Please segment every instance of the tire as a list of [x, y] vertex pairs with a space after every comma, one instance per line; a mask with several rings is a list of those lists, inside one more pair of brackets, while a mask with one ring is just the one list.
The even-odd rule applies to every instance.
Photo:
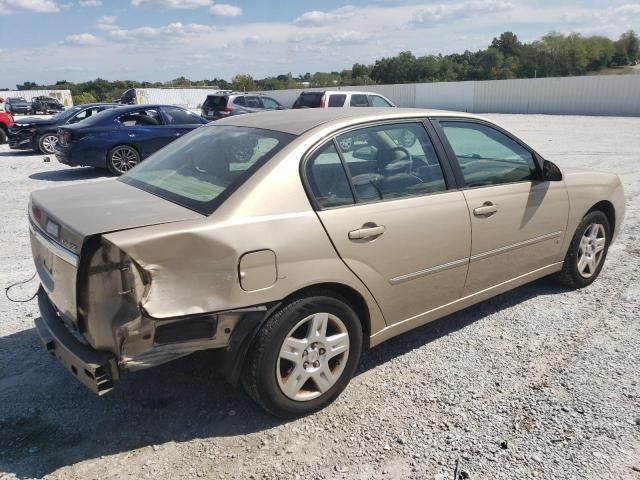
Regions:
[[140, 163], [140, 156], [137, 150], [133, 147], [129, 145], [119, 145], [112, 148], [107, 155], [107, 169], [114, 175], [119, 176], [125, 173], [139, 163]]
[[3, 144], [7, 142], [7, 133], [5, 129], [1, 127], [0, 128], [0, 144]]
[[45, 133], [41, 135], [38, 141], [38, 147], [40, 151], [44, 154], [54, 154], [54, 149], [56, 144], [58, 140], [56, 135], [52, 133]]
[[345, 388], [356, 370], [362, 349], [362, 327], [358, 317], [347, 301], [329, 294], [294, 298], [283, 306], [268, 319], [257, 335], [244, 366], [241, 381], [248, 395], [268, 412], [278, 417], [289, 418], [307, 415], [323, 408], [335, 400]]
[[600, 273], [605, 261], [611, 239], [610, 226], [607, 216], [602, 211], [591, 211], [583, 218], [576, 230], [564, 260], [562, 270], [555, 275], [556, 280], [569, 287], [576, 289], [583, 288], [593, 283]]

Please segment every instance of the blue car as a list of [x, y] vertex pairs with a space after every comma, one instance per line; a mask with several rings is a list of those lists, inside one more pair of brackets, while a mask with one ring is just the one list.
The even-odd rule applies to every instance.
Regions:
[[200, 116], [181, 107], [165, 105], [135, 105], [118, 107], [101, 112], [75, 125], [64, 126], [58, 129], [58, 141], [55, 147], [55, 155], [59, 162], [72, 166], [90, 166], [108, 169], [113, 175], [121, 175], [156, 151], [162, 148], [174, 140], [196, 128], [208, 122]]

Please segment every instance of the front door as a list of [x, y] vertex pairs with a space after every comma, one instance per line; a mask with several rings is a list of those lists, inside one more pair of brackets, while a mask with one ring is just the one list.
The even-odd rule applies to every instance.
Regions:
[[568, 199], [564, 182], [541, 181], [539, 169], [531, 151], [503, 132], [484, 123], [465, 120], [440, 120], [439, 124], [451, 149], [464, 184], [463, 194], [467, 202], [472, 226], [472, 245], [469, 271], [466, 284], [466, 293], [471, 294], [555, 263], [561, 260], [561, 248], [568, 216]]
[[422, 122], [384, 124], [354, 130], [339, 136], [319, 149], [306, 164], [307, 179], [318, 209], [318, 214], [338, 253], [349, 268], [359, 277], [372, 293], [382, 310], [388, 324], [415, 318], [437, 307], [456, 299], [462, 294], [467, 271], [470, 248], [470, 221], [465, 199], [461, 192], [448, 189], [438, 156]]

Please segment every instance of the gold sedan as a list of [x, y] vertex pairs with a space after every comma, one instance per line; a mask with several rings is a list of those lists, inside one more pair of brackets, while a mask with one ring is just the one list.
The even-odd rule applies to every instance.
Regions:
[[582, 288], [596, 280], [624, 216], [624, 196], [619, 178], [613, 173], [565, 172], [503, 129], [479, 117], [461, 113], [405, 109], [312, 109], [236, 116], [196, 130], [164, 148], [119, 179], [33, 192], [29, 212], [33, 255], [40, 278], [38, 330], [47, 347], [76, 378], [99, 395], [110, 391], [122, 372], [151, 367], [198, 350], [220, 349], [221, 367], [232, 384], [241, 380], [250, 396], [273, 415], [301, 416], [324, 407], [338, 396], [354, 374], [362, 350], [431, 321], [551, 273], [570, 287]]

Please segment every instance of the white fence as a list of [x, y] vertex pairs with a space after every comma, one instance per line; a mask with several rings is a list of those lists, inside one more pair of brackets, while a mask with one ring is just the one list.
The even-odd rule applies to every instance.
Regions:
[[8, 97], [22, 97], [30, 102], [32, 98], [39, 96], [47, 96], [55, 98], [61, 102], [66, 108], [73, 106], [73, 99], [70, 90], [24, 90], [20, 91], [0, 91], [0, 97], [6, 100]]
[[[640, 75], [620, 75], [569, 77], [509, 80], [454, 82], [411, 84], [378, 85], [351, 87], [341, 87], [345, 90], [362, 90], [376, 92], [386, 96], [398, 106], [404, 107], [430, 108], [481, 113], [563, 114], [568, 115], [625, 116], [640, 116]], [[309, 88], [265, 92], [287, 106], [291, 106], [301, 91], [322, 91], [326, 88]]]

